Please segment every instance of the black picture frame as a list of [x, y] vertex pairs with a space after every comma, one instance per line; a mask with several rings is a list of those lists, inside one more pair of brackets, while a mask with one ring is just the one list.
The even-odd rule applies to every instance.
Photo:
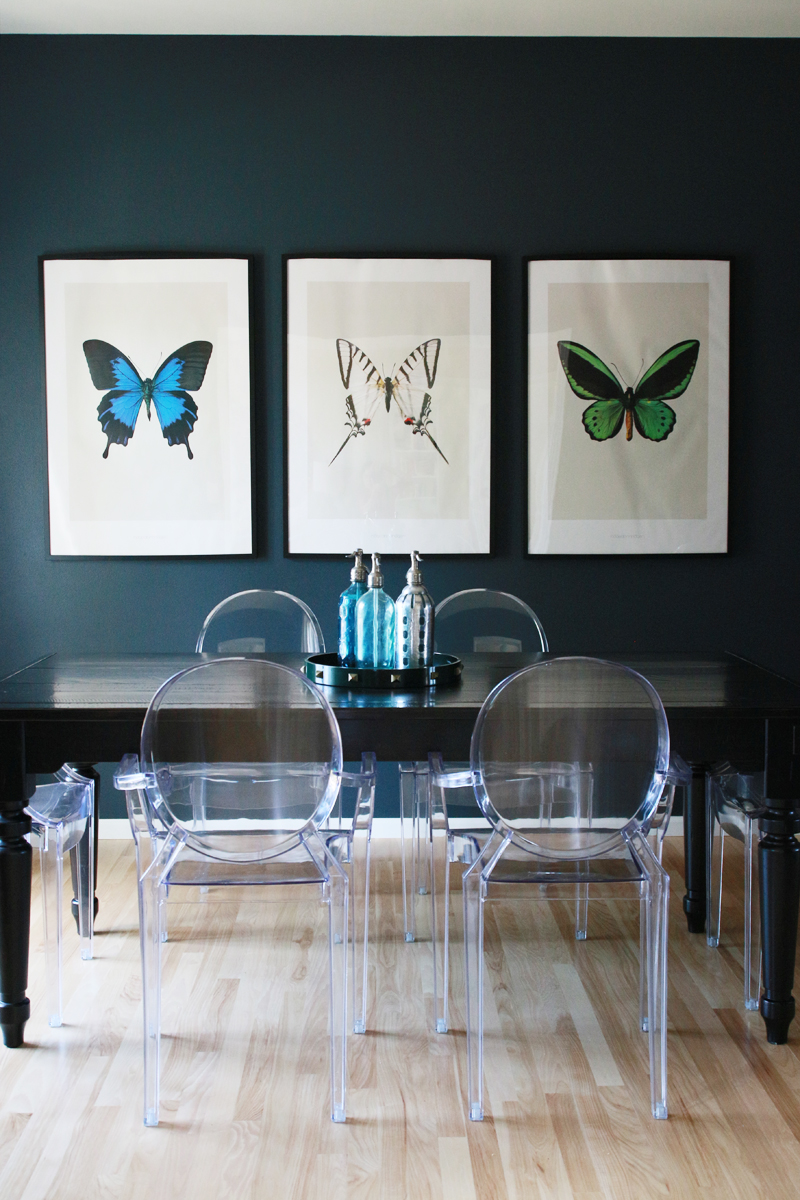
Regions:
[[[548, 555], [716, 554], [728, 552], [728, 458], [731, 260], [726, 258], [596, 258], [567, 256], [559, 258], [530, 257], [524, 260], [527, 419], [526, 424], [526, 558]], [[685, 343], [690, 361], [686, 375], [662, 397], [652, 397], [640, 386], [664, 361], [663, 356]], [[565, 347], [578, 345], [581, 362], [589, 355], [610, 375], [606, 396], [574, 376], [575, 353]], [[647, 398], [647, 415], [637, 409]], [[656, 408], [663, 419], [655, 424]]]
[[[232, 252], [130, 251], [41, 255], [39, 262], [45, 377], [48, 548], [51, 559], [132, 558], [252, 558], [256, 547], [255, 498], [253, 283], [255, 255]], [[175, 354], [195, 344], [194, 370], [175, 371]], [[109, 372], [123, 375], [121, 382], [108, 388]], [[102, 346], [118, 351], [115, 367]], [[82, 342], [94, 343], [92, 365]]]
[[[359, 545], [387, 556], [407, 554], [411, 548], [438, 557], [485, 557], [492, 554], [491, 412], [492, 394], [492, 260], [490, 256], [356, 253], [292, 253], [283, 255], [284, 337], [284, 520], [285, 557], [293, 558], [337, 557]], [[456, 498], [450, 500], [455, 514], [445, 528], [437, 517], [408, 517], [386, 482], [390, 477], [417, 501], [415, 470], [427, 470], [442, 496], [453, 444], [470, 470], [452, 475], [468, 498], [466, 517], [458, 515]], [[471, 349], [467, 391], [468, 420], [447, 445], [444, 430], [458, 420], [456, 385], [450, 383], [451, 410], [445, 408], [441, 347], [464, 360], [464, 343]], [[438, 286], [461, 285], [467, 317], [445, 305]], [[416, 371], [423, 384], [414, 398], [388, 394]], [[417, 450], [411, 469], [393, 471], [392, 440], [401, 455]], [[370, 498], [352, 495], [363, 483], [367, 471], [376, 481]], [[394, 305], [404, 313], [402, 334], [391, 331]], [[437, 336], [437, 314], [446, 313], [447, 338]], [[353, 330], [345, 317], [359, 312], [360, 331]], [[478, 533], [466, 541], [464, 527], [470, 519]], [[389, 517], [374, 510], [391, 502], [395, 508]], [[307, 302], [315, 284], [321, 286], [312, 298], [312, 324]], [[361, 407], [365, 391], [371, 391], [369, 412]], [[360, 377], [362, 396], [356, 397], [353, 380]], [[355, 463], [354, 447], [367, 452]], [[353, 349], [342, 349], [346, 362], [339, 358], [339, 342]], [[331, 465], [338, 479], [324, 477]], [[308, 380], [321, 380], [320, 386], [309, 387]], [[350, 511], [343, 519], [336, 507]]]

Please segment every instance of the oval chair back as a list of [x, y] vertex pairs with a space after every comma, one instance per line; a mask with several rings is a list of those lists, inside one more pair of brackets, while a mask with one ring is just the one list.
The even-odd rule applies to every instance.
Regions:
[[435, 633], [436, 649], [442, 653], [458, 654], [467, 653], [548, 651], [548, 643], [543, 627], [537, 615], [526, 602], [511, 594], [482, 588], [461, 590], [438, 603], [435, 612]]
[[196, 643], [196, 651], [232, 655], [259, 653], [300, 651], [309, 654], [325, 652], [325, 644], [319, 621], [308, 605], [297, 597], [287, 592], [273, 590], [253, 589], [234, 594], [221, 601], [206, 617]]

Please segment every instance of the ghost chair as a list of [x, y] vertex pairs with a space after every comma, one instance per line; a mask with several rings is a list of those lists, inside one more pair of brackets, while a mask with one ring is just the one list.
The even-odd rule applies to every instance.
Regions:
[[265, 886], [295, 884], [316, 888], [328, 910], [328, 986], [331, 1051], [331, 1119], [345, 1120], [349, 879], [344, 859], [348, 837], [331, 833], [329, 819], [342, 785], [359, 789], [359, 807], [368, 808], [375, 777], [368, 769], [354, 775], [343, 771], [341, 735], [334, 714], [320, 690], [301, 674], [285, 666], [259, 659], [214, 659], [179, 672], [159, 689], [148, 708], [142, 731], [140, 757], [128, 756], [121, 765], [115, 784], [124, 791], [137, 849], [144, 1013], [144, 1123], [151, 1126], [159, 1122], [160, 1012], [162, 931], [167, 890], [178, 887]]
[[233, 594], [216, 605], [206, 617], [196, 643], [196, 651], [224, 655], [259, 654], [296, 651], [308, 654], [324, 652], [325, 646], [320, 624], [314, 613], [303, 601], [287, 592], [270, 590], [254, 589]]
[[[467, 990], [468, 1110], [470, 1120], [483, 1120], [484, 905], [491, 899], [517, 899], [521, 893], [532, 899], [563, 898], [564, 891], [599, 889], [605, 896], [627, 890], [639, 898], [644, 952], [644, 1012], [640, 1003], [640, 1026], [648, 1032], [652, 1115], [659, 1120], [667, 1116], [666, 1036], [668, 877], [649, 844], [648, 831], [669, 777], [669, 734], [663, 706], [653, 687], [631, 668], [590, 658], [563, 658], [531, 665], [501, 682], [486, 699], [475, 725], [469, 772], [449, 772], [432, 763], [433, 824], [441, 823], [447, 835], [447, 789], [470, 783], [490, 831], [475, 850], [462, 879]], [[542, 812], [541, 796], [544, 785], [550, 788], [552, 800], [549, 813]], [[576, 770], [591, 787], [576, 786]]]
[[[512, 594], [483, 588], [461, 590], [445, 598], [436, 606], [434, 631], [436, 651], [449, 654], [499, 654], [548, 651], [548, 643], [541, 621], [527, 603]], [[429, 807], [428, 762], [399, 763], [404, 927], [405, 940], [412, 943], [416, 937], [416, 895], [426, 895], [430, 889], [428, 839], [430, 831], [428, 817]], [[466, 799], [461, 817], [478, 817], [474, 800]]]
[[738, 773], [729, 763], [706, 775], [707, 837], [707, 915], [708, 923], [707, 944], [711, 947], [719, 947], [721, 923], [723, 872], [726, 842], [731, 838], [744, 844], [744, 1005], [747, 1010], [756, 1011], [759, 1007], [761, 980], [761, 937], [758, 874], [758, 849], [757, 822], [766, 810], [764, 772]]
[[[31, 845], [39, 847], [48, 1024], [53, 1027], [61, 1027], [63, 1010], [63, 856], [69, 851], [77, 884], [77, 910], [81, 960], [91, 960], [93, 951], [94, 868], [94, 784], [69, 766], [65, 765], [56, 772], [55, 782], [37, 786], [25, 811], [31, 818]], [[85, 839], [87, 853], [79, 854], [79, 844]]]

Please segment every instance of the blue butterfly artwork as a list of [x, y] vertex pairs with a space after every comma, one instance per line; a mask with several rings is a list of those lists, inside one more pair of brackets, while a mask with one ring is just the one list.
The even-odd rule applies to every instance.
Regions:
[[188, 440], [198, 416], [197, 404], [188, 393], [201, 387], [213, 347], [209, 341], [193, 341], [174, 351], [159, 367], [153, 378], [142, 378], [128, 357], [108, 342], [92, 339], [84, 342], [83, 347], [93, 384], [99, 390], [109, 389], [103, 397], [97, 409], [102, 429], [108, 440], [102, 457], [107, 459], [111, 443], [126, 446], [134, 432], [138, 415], [143, 401], [150, 421], [152, 404], [155, 408], [162, 432], [169, 445], [185, 445], [190, 460], [193, 456]]

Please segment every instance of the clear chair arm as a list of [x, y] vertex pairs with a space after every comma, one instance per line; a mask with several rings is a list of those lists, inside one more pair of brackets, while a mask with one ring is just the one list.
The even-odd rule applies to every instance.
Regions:
[[125, 793], [128, 814], [134, 834], [146, 834], [153, 837], [155, 831], [152, 824], [149, 807], [145, 798], [148, 787], [152, 787], [154, 782], [153, 777], [140, 770], [138, 756], [134, 754], [125, 755], [113, 776], [115, 789]]
[[677, 786], [689, 786], [692, 781], [692, 771], [688, 764], [677, 754], [673, 752], [670, 757], [669, 765], [664, 776], [666, 784]]
[[474, 787], [476, 780], [475, 772], [471, 770], [448, 770], [442, 767], [440, 758], [438, 766], [432, 755], [431, 766], [431, 782], [439, 787], [451, 789]]
[[147, 784], [147, 777], [145, 773], [140, 771], [138, 754], [129, 754], [124, 756], [114, 774], [114, 786], [117, 790], [125, 791], [144, 788]]

